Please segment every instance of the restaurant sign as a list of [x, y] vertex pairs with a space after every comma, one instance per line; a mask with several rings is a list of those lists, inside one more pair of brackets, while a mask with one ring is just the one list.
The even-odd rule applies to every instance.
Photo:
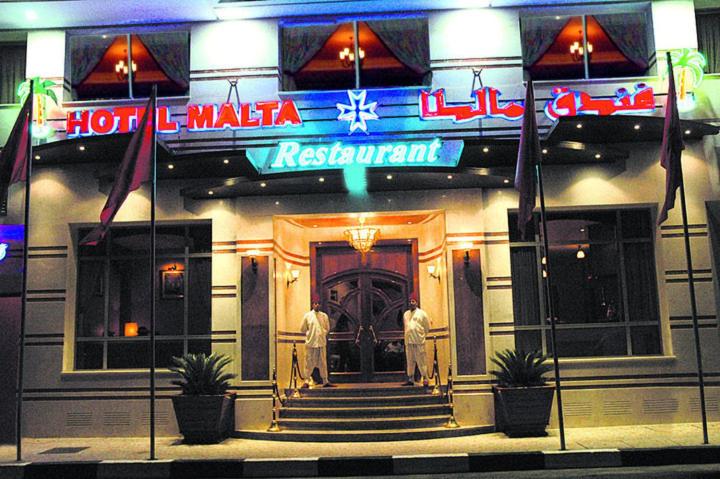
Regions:
[[392, 142], [357, 142], [353, 143], [338, 141], [331, 143], [303, 144], [293, 141], [281, 141], [277, 146], [246, 149], [246, 155], [260, 174], [283, 173], [316, 170], [343, 169], [355, 166], [364, 167], [445, 167], [452, 168], [457, 166], [463, 149], [463, 140], [443, 140], [437, 138], [430, 140], [423, 140]]

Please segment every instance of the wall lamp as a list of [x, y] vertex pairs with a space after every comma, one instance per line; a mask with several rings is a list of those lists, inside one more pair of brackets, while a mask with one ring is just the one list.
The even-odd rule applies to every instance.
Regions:
[[288, 287], [293, 283], [294, 283], [299, 279], [300, 271], [295, 269], [288, 269], [286, 272], [286, 287]]
[[258, 267], [257, 258], [256, 258], [259, 254], [259, 250], [250, 250], [247, 252], [251, 262], [251, 266], [253, 273], [257, 273]]
[[431, 277], [440, 281], [440, 274], [439, 269], [436, 265], [432, 264], [427, 266], [427, 270], [428, 272]]

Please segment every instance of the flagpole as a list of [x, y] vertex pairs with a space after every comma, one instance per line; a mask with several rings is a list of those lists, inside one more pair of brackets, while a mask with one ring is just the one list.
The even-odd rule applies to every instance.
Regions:
[[150, 332], [151, 353], [150, 364], [150, 460], [156, 460], [155, 441], [155, 409], [156, 395], [155, 372], [156, 342], [155, 320], [156, 306], [156, 276], [155, 272], [156, 254], [156, 234], [155, 230], [156, 214], [155, 208], [156, 202], [156, 173], [157, 175], [156, 160], [157, 151], [156, 144], [156, 125], [157, 121], [156, 116], [157, 86], [153, 84], [152, 93], [151, 109], [152, 119], [152, 128], [151, 132], [152, 144], [151, 189], [151, 219], [150, 223], [151, 237], [150, 245], [151, 251], [151, 266], [150, 270], [151, 278], [151, 285]]
[[552, 275], [549, 246], [547, 230], [545, 200], [542, 176], [542, 157], [540, 156], [536, 164], [537, 179], [540, 199], [540, 211], [544, 252], [546, 260], [546, 265], [547, 277], [545, 278], [547, 291], [547, 308], [550, 319], [551, 329], [551, 336], [553, 348], [553, 356], [555, 384], [557, 395], [557, 405], [560, 440], [560, 446], [561, 450], [566, 450], [566, 446], [560, 375], [556, 330], [556, 324], [553, 305], [552, 292], [550, 286]]
[[682, 173], [682, 167], [680, 167], [680, 196], [685, 248], [688, 272], [688, 277], [692, 319], [694, 334], [700, 402], [703, 433], [703, 444], [709, 444], [706, 406], [705, 390], [700, 338], [697, 311], [696, 297], [694, 281], [693, 267], [690, 243], [685, 193], [684, 180]]
[[22, 283], [21, 298], [21, 315], [18, 354], [16, 422], [16, 459], [19, 463], [22, 459], [22, 410], [24, 394], [24, 354], [27, 307], [27, 282], [29, 239], [29, 212], [31, 188], [32, 158], [32, 125], [34, 101], [34, 83], [32, 78], [29, 82], [29, 103], [28, 133], [26, 159], [26, 182], [24, 208], [24, 233]]

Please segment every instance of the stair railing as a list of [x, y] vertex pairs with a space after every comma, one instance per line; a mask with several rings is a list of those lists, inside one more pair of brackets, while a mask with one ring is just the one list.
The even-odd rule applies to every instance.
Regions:
[[431, 374], [429, 375], [429, 379], [434, 381], [434, 385], [432, 391], [432, 395], [441, 395], [442, 400], [442, 389], [441, 380], [439, 372], [438, 350], [437, 347], [437, 339], [436, 335], [433, 339], [433, 347], [434, 351], [433, 358], [433, 366]]
[[453, 388], [452, 367], [451, 363], [448, 368], [447, 391], [448, 404], [450, 407], [450, 417], [445, 425], [446, 428], [456, 428], [460, 427], [455, 418], [454, 413], [454, 395]]
[[272, 381], [272, 420], [271, 424], [267, 430], [269, 432], [279, 432], [280, 430], [279, 424], [277, 420], [278, 412], [278, 405], [277, 407], [278, 402], [282, 405], [284, 405], [284, 402], [279, 392], [277, 382], [277, 370], [274, 366], [273, 370]]
[[291, 373], [288, 387], [293, 390], [292, 394], [289, 396], [292, 398], [301, 398], [300, 391], [297, 385], [298, 379], [305, 380], [300, 371], [296, 343], [293, 341]]

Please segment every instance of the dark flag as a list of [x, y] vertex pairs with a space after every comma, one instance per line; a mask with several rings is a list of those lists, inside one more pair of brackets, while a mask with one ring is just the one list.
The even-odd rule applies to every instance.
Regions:
[[666, 184], [665, 201], [658, 217], [658, 226], [668, 218], [668, 211], [674, 207], [676, 196], [676, 191], [682, 181], [681, 153], [684, 148], [682, 137], [682, 132], [677, 105], [676, 91], [672, 64], [669, 51], [667, 55], [668, 77], [669, 82], [667, 95], [661, 152], [660, 164], [666, 171]]
[[535, 104], [532, 81], [527, 81], [525, 107], [523, 117], [514, 185], [519, 194], [518, 228], [524, 240], [528, 223], [532, 222], [533, 212], [536, 202], [536, 181], [535, 166], [540, 160], [541, 153], [537, 122], [535, 112]]
[[27, 180], [27, 165], [29, 153], [28, 148], [31, 121], [30, 116], [33, 98], [33, 95], [29, 95], [22, 107], [6, 144], [0, 153], [0, 216], [7, 215], [7, 210], [8, 190], [10, 185], [17, 182]]
[[112, 221], [130, 192], [137, 190], [141, 184], [150, 180], [153, 157], [153, 130], [155, 123], [156, 98], [152, 93], [139, 124], [129, 143], [121, 163], [113, 186], [100, 216], [100, 224], [91, 231], [86, 237], [81, 240], [80, 244], [93, 246], [101, 242], [107, 232]]

